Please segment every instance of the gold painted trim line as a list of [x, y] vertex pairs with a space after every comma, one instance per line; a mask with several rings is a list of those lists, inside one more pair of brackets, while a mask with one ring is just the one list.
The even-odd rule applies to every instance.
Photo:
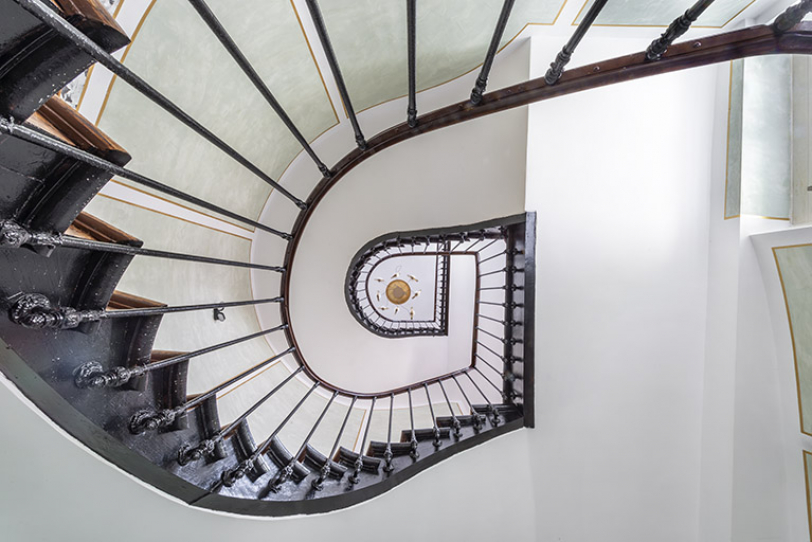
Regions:
[[[83, 102], [84, 98], [89, 86], [92, 73], [96, 63], [94, 63], [88, 68], [85, 82], [79, 99], [76, 106], [76, 110], [79, 111]], [[117, 18], [126, 0], [120, 0], [120, 1], [112, 15], [115, 20]]]
[[[109, 182], [146, 195], [156, 199], [201, 215], [212, 219], [221, 222], [228, 224], [238, 229], [244, 230], [249, 234], [253, 234], [257, 231], [252, 227], [241, 226], [235, 223], [231, 223], [216, 216], [177, 202], [171, 200], [137, 187], [137, 186], [127, 184], [121, 181], [112, 178]], [[245, 237], [249, 239], [253, 239], [252, 235]]]
[[[644, 24], [603, 24], [595, 22], [592, 26], [597, 27], [626, 28], [667, 28], [670, 24], [670, 23], [662, 25]], [[703, 29], [721, 29], [728, 25], [756, 2], [756, 0], [752, 0], [728, 20], [720, 26], [691, 25], [693, 26], [690, 28]], [[585, 1], [572, 23], [571, 26], [578, 26], [578, 20], [586, 7], [589, 4], [590, 0], [585, 0]]]
[[[569, 0], [566, 0], [562, 6], [553, 22], [546, 23], [532, 22], [527, 23], [511, 38], [501, 47], [497, 51], [497, 55], [507, 48], [510, 45], [530, 26], [554, 26], [563, 11], [564, 8]], [[483, 63], [481, 63], [476, 66], [463, 73], [445, 81], [436, 84], [416, 92], [416, 95], [429, 91], [453, 82], [474, 72], [482, 67]], [[363, 112], [388, 103], [408, 97], [407, 93], [399, 96], [392, 98], [386, 100], [357, 111], [358, 115]], [[346, 106], [342, 103], [346, 113]]]
[[239, 235], [196, 222], [180, 217], [172, 215], [138, 204], [112, 196], [100, 192], [97, 196], [102, 197], [138, 208], [184, 222], [201, 227], [224, 234], [232, 236], [245, 241], [252, 242], [252, 238]]
[[[358, 445], [359, 440], [361, 435], [361, 433], [365, 426], [365, 422], [367, 418], [367, 414], [373, 409], [367, 408], [366, 409], [362, 409], [362, 413], [363, 412], [361, 421], [352, 449], [353, 452]], [[359, 454], [360, 452], [363, 456], [363, 450], [360, 450]]]
[[784, 298], [791, 339], [796, 382], [796, 390], [798, 405], [800, 428], [802, 434], [812, 437], [812, 433], [809, 433], [804, 430], [804, 424], [802, 402], [798, 361], [795, 343], [795, 336], [791, 314], [783, 276], [777, 254], [777, 250], [784, 249], [806, 247], [812, 246], [812, 244], [800, 244], [794, 245], [775, 247], [772, 248], [782, 292]]
[[812, 541], [812, 495], [810, 492], [809, 475], [809, 471], [807, 459], [807, 456], [812, 456], [812, 453], [808, 452], [804, 450], [803, 453], [804, 475], [804, 481], [806, 493], [807, 515], [810, 538]]
[[[143, 25], [155, 4], [157, 0], [152, 0], [142, 16], [132, 35], [130, 37], [130, 41], [125, 50], [120, 61], [123, 64], [141, 29]], [[98, 126], [105, 110], [112, 90], [117, 79], [117, 75], [113, 74], [99, 112], [94, 125]]]
[[[549, 25], [555, 25], [558, 21], [566, 6], [569, 1], [570, 0], [565, 0], [558, 12], [552, 23]], [[524, 28], [523, 26], [522, 32], [527, 26], [526, 24]]]
[[[139, 188], [111, 178], [109, 182], [146, 195], [156, 199], [162, 201], [189, 211], [232, 226], [238, 229], [243, 230], [248, 234], [244, 238], [251, 240], [256, 230], [235, 224], [193, 208], [173, 201]], [[226, 234], [230, 232], [222, 232]]]
[[774, 217], [770, 216], [758, 215], [746, 213], [739, 213], [741, 214], [725, 217], [725, 220], [744, 217], [757, 218], [769, 220], [790, 221], [792, 218], [782, 217]]
[[[221, 394], [216, 396], [217, 400], [220, 400], [236, 390], [262, 375], [282, 362], [282, 358], [278, 360], [256, 374], [234, 386]], [[272, 357], [277, 355], [275, 352]], [[293, 373], [289, 373], [288, 376], [291, 374]]]
[[[730, 61], [729, 65], [730, 71], [729, 78], [728, 101], [728, 108], [726, 132], [726, 152], [725, 175], [724, 206], [723, 215], [723, 219], [726, 220], [734, 217], [729, 217], [727, 209], [728, 199], [728, 186], [729, 176], [730, 154], [730, 126], [732, 111], [732, 106], [733, 74], [734, 70], [733, 63], [735, 61]], [[741, 187], [740, 189], [740, 200], [741, 198]]]
[[336, 122], [333, 126], [334, 126], [340, 123], [340, 119], [332, 99], [326, 85], [325, 79], [316, 59], [310, 42], [304, 29], [302, 21], [293, 1], [294, 0], [290, 0], [290, 4], [292, 8], [300, 28], [302, 35], [304, 38], [311, 56], [314, 65], [319, 75], [326, 95], [334, 114]]
[[113, 18], [117, 18], [125, 2], [125, 0], [121, 0], [117, 6], [113, 14]]

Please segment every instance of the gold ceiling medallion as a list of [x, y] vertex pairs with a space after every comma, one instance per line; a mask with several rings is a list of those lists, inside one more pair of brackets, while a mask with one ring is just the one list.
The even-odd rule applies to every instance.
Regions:
[[386, 290], [386, 296], [389, 301], [396, 305], [400, 305], [408, 301], [411, 295], [411, 290], [409, 285], [403, 280], [394, 280], [388, 284]]

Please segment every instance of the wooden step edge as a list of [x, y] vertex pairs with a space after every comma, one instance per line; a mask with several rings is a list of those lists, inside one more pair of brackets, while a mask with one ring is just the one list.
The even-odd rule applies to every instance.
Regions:
[[126, 36], [126, 32], [122, 29], [113, 16], [96, 0], [51, 0], [51, 3], [56, 6], [63, 13], [66, 18], [76, 16], [80, 16], [103, 25], [109, 27]]
[[141, 240], [85, 212], [81, 212], [69, 227], [65, 233], [80, 238], [105, 242], [117, 243], [140, 247], [143, 244]]
[[271, 442], [267, 455], [281, 470], [292, 461], [293, 475], [294, 480], [300, 481], [312, 472], [299, 461], [294, 459], [293, 455], [282, 442], [278, 437], [274, 437]]
[[54, 95], [29, 117], [27, 122], [56, 137], [78, 148], [106, 158], [120, 167], [130, 161], [131, 157], [124, 148], [119, 145], [111, 138], [58, 96]]
[[[299, 461], [312, 469], [317, 471], [321, 469], [328, 461], [327, 457], [312, 446], [308, 444], [299, 459]], [[348, 468], [335, 461], [329, 459], [330, 465], [330, 476], [334, 478], [339, 479], [343, 477]]]
[[107, 306], [107, 310], [150, 308], [165, 307], [166, 304], [117, 290], [116, 289], [113, 293]]
[[150, 362], [157, 362], [187, 353], [187, 352], [172, 351], [158, 350], [153, 350], [150, 357]]

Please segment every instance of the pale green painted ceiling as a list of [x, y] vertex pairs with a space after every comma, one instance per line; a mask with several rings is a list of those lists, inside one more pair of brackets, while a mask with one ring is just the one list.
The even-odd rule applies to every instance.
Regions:
[[[408, 93], [407, 58], [406, 5], [405, 1], [357, 0], [322, 0], [320, 4], [330, 38], [336, 53], [355, 110], [360, 111]], [[418, 91], [433, 87], [473, 70], [481, 64], [484, 58], [503, 4], [503, 0], [479, 0], [473, 10], [470, 0], [419, 0], [417, 4], [416, 77]], [[553, 24], [563, 5], [563, 0], [519, 0], [513, 9], [501, 45], [505, 44], [519, 33], [527, 23]]]
[[[278, 180], [302, 148], [186, 1], [155, 1], [126, 54], [125, 64], [273, 178]], [[120, 81], [112, 85], [98, 125], [133, 154], [132, 169], [248, 217], [257, 218], [272, 188], [128, 86]], [[233, 0], [208, 0], [208, 4], [306, 138], [312, 141], [344, 118], [341, 102], [332, 103], [322, 76], [311, 49], [321, 47], [312, 35], [310, 44], [298, 17], [309, 18], [307, 11], [298, 13], [292, 1], [241, 0], [240, 10], [233, 9]], [[321, 0], [320, 6], [356, 112], [407, 94], [406, 3], [399, 0]], [[417, 90], [429, 89], [480, 67], [504, 1], [497, 0], [420, 0], [417, 4]], [[694, 0], [614, 0], [608, 4], [598, 23], [624, 25], [666, 25]], [[580, 0], [517, 0], [500, 46], [506, 45], [528, 24], [569, 26]], [[699, 23], [720, 27], [753, 1], [749, 0], [717, 0]], [[567, 21], [559, 18], [565, 6]]]
[[803, 432], [812, 435], [812, 287], [808, 278], [812, 275], [812, 245], [777, 248], [774, 251], [782, 282], [792, 332], [797, 374], [802, 427]]
[[[130, 263], [117, 287], [121, 291], [171, 305], [247, 300], [253, 298], [247, 269], [159, 258], [137, 257]], [[144, 241], [144, 245], [150, 248], [239, 261], [249, 261], [250, 241], [104, 197], [98, 196], [91, 201], [85, 211]], [[259, 326], [253, 306], [228, 308], [226, 322], [215, 322], [211, 311], [197, 311], [168, 314], [163, 317], [155, 342], [155, 349], [182, 352], [192, 351], [259, 331]], [[202, 356], [190, 362], [188, 388], [189, 393], [203, 392], [237, 373], [274, 355], [265, 338], [259, 338]]]
[[[196, 13], [186, 1], [156, 1], [125, 58], [125, 64], [276, 180], [302, 148]], [[113, 85], [99, 126], [133, 154], [132, 168], [189, 193], [250, 217], [258, 217], [272, 188], [125, 84], [119, 82]], [[230, 0], [209, 0], [208, 3], [305, 137], [311, 141], [338, 121], [292, 5], [283, 1], [241, 0], [241, 10], [233, 10]]]
[[791, 57], [787, 55], [775, 55], [738, 60], [731, 63], [730, 96], [730, 108], [729, 112], [725, 218], [730, 218], [742, 215], [758, 216], [779, 219], [789, 219], [792, 172], [792, 132]]
[[[595, 24], [604, 25], [631, 26], [667, 26], [694, 4], [697, 0], [610, 0], [603, 9]], [[707, 10], [696, 23], [698, 26], [717, 27], [722, 27], [734, 18], [756, 0], [716, 0]], [[588, 0], [575, 22], [579, 22], [589, 7], [593, 4], [595, 0]]]

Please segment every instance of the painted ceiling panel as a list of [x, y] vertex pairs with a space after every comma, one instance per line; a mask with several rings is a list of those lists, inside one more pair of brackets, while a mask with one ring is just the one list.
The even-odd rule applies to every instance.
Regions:
[[[328, 31], [332, 42], [355, 109], [360, 111], [406, 94], [408, 90], [406, 16], [406, 3], [401, 1], [359, 0], [352, 2], [340, 0], [322, 0], [320, 4]], [[421, 0], [417, 5], [417, 87], [419, 91], [441, 84], [477, 68], [483, 61], [503, 4], [502, 0], [481, 0], [473, 9], [469, 0]], [[515, 4], [504, 35], [502, 46], [514, 38], [527, 23], [551, 24], [555, 21], [563, 5], [563, 0], [521, 0]]]
[[797, 375], [802, 427], [803, 433], [812, 434], [812, 285], [808, 279], [812, 274], [812, 245], [777, 248], [774, 251], [782, 282], [791, 327]]
[[[624, 26], [666, 26], [697, 2], [694, 0], [611, 0], [606, 5], [595, 23], [599, 25]], [[756, 0], [716, 0], [707, 10], [696, 23], [698, 26], [721, 27], [729, 22]], [[595, 0], [588, 0], [575, 21], [578, 23]]]
[[[136, 257], [130, 264], [118, 286], [119, 290], [171, 305], [247, 300], [253, 298], [247, 269], [158, 258]], [[99, 195], [87, 206], [87, 212], [143, 240], [144, 247], [241, 261], [249, 260], [250, 241], [107, 198]], [[259, 331], [259, 326], [253, 306], [226, 308], [226, 322], [215, 322], [211, 310], [176, 313], [164, 315], [155, 342], [155, 349], [188, 352]], [[188, 393], [202, 392], [273, 355], [269, 345], [262, 337], [200, 357], [189, 363]]]
[[726, 200], [725, 218], [730, 218], [741, 215], [747, 215], [786, 219], [790, 217], [790, 199], [792, 172], [792, 82], [790, 57], [778, 55], [737, 60], [732, 63], [728, 133]]
[[[217, 39], [187, 2], [155, 2], [124, 60], [126, 65], [273, 178], [277, 180], [301, 148], [279, 118], [234, 62]], [[133, 155], [132, 169], [249, 217], [257, 217], [270, 191], [269, 186], [119, 80], [113, 86], [99, 125]], [[313, 139], [338, 121], [305, 39], [295, 12], [290, 2], [246, 0], [237, 11], [225, 0], [210, 1], [212, 8], [306, 138]], [[243, 17], [247, 10], [254, 17]], [[193, 162], [183, 157], [196, 156]], [[273, 32], [267, 31], [271, 21]]]

